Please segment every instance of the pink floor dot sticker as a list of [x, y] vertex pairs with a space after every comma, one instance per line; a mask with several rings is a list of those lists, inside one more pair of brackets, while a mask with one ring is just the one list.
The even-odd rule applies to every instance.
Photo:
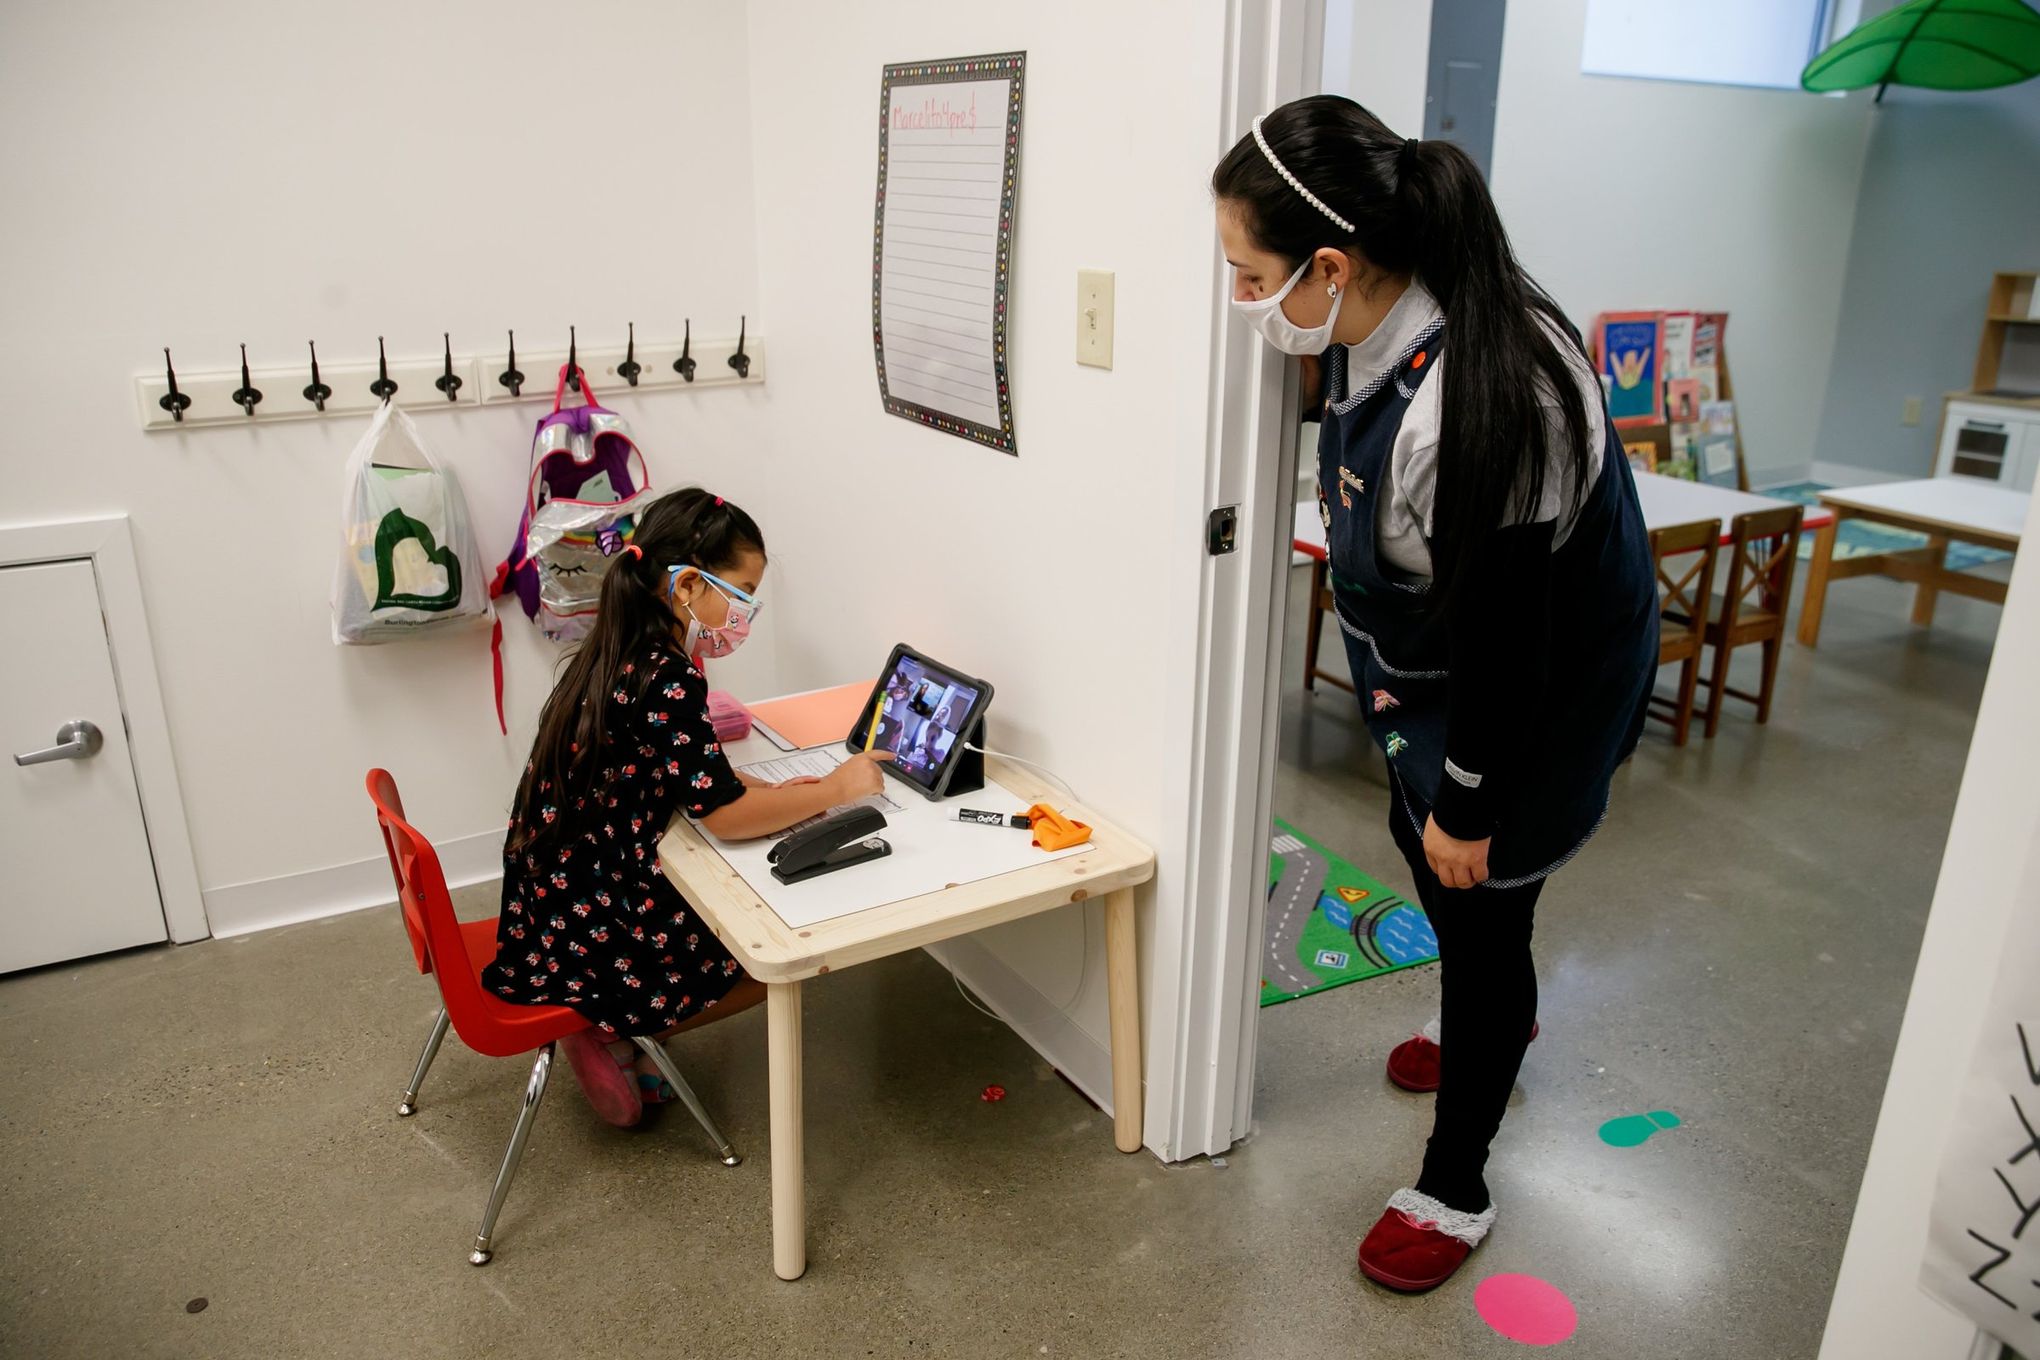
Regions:
[[1540, 1346], [1553, 1345], [1570, 1339], [1577, 1328], [1577, 1313], [1571, 1301], [1562, 1291], [1540, 1278], [1522, 1274], [1496, 1274], [1481, 1281], [1473, 1296], [1477, 1311], [1492, 1328], [1506, 1338], [1527, 1345]]

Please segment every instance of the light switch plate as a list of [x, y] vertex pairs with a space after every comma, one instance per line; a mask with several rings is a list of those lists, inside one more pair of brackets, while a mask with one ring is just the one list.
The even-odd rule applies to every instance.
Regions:
[[1902, 425], [1916, 427], [1921, 423], [1921, 417], [1922, 399], [1917, 396], [1909, 396], [1904, 399], [1902, 411]]
[[1110, 370], [1113, 364], [1114, 304], [1115, 275], [1109, 271], [1084, 269], [1078, 272], [1077, 307], [1077, 363]]

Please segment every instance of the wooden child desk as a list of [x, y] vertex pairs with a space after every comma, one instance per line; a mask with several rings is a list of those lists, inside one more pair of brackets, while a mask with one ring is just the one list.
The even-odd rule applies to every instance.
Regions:
[[[1094, 845], [1087, 852], [844, 915], [796, 930], [764, 903], [709, 840], [683, 816], [676, 816], [660, 842], [660, 867], [752, 977], [767, 986], [774, 1270], [782, 1280], [798, 1279], [806, 1270], [801, 1010], [802, 985], [807, 979], [1097, 896], [1105, 896], [1111, 1056], [1116, 1146], [1125, 1153], [1143, 1146], [1143, 1070], [1141, 1064], [1133, 888], [1154, 876], [1153, 851], [1019, 768], [993, 757], [986, 760], [986, 776], [1027, 803], [1044, 800], [1094, 827]], [[782, 754], [756, 736], [728, 747], [733, 764], [741, 766]]]

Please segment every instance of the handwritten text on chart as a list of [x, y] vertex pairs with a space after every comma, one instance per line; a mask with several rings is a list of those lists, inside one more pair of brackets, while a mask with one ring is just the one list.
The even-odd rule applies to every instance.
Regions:
[[894, 131], [919, 130], [976, 131], [978, 124], [976, 95], [973, 91], [966, 108], [953, 107], [948, 99], [925, 98], [916, 108], [897, 103], [891, 110], [891, 125]]

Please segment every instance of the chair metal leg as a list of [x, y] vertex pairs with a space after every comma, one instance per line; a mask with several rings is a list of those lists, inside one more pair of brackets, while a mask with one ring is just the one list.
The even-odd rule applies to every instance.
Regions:
[[471, 1265], [480, 1266], [487, 1265], [492, 1257], [492, 1239], [496, 1221], [520, 1162], [541, 1100], [545, 1091], [556, 1046], [549, 1042], [541, 1048], [532, 1068], [521, 1110], [489, 1200], [469, 1258]]
[[415, 1113], [418, 1093], [449, 1027], [449, 1014], [443, 1005], [439, 1011], [411, 1078], [397, 1109], [399, 1117], [408, 1117]]
[[678, 1070], [662, 1044], [656, 1039], [646, 1036], [634, 1036], [633, 1041], [657, 1066], [667, 1082], [673, 1086], [680, 1099], [713, 1142], [724, 1165], [732, 1167], [741, 1164], [742, 1160]]

